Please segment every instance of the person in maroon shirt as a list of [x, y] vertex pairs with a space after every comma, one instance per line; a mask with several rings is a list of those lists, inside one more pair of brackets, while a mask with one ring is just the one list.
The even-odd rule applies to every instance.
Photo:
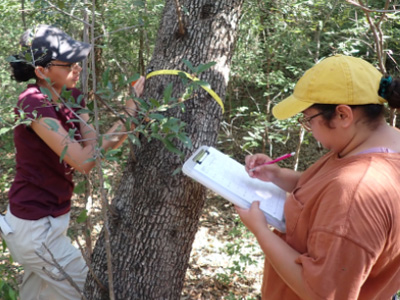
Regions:
[[[82, 291], [85, 282], [87, 267], [79, 251], [72, 244], [66, 233], [68, 227], [72, 193], [74, 187], [72, 175], [75, 170], [87, 175], [95, 165], [94, 157], [101, 151], [117, 148], [126, 139], [125, 126], [121, 121], [116, 122], [107, 132], [108, 139], [101, 137], [99, 142], [95, 129], [89, 123], [89, 115], [85, 112], [85, 101], [82, 94], [76, 87], [79, 80], [81, 69], [80, 62], [88, 56], [91, 48], [89, 44], [77, 41], [56, 27], [45, 25], [40, 25], [23, 33], [20, 43], [26, 52], [15, 56], [11, 64], [13, 78], [20, 83], [35, 78], [35, 84], [28, 84], [27, 89], [20, 94], [15, 110], [16, 117], [24, 121], [14, 129], [14, 140], [16, 151], [16, 174], [9, 193], [9, 208], [5, 216], [0, 216], [0, 227], [2, 235], [14, 259], [24, 267], [24, 277], [20, 289], [20, 300], [33, 299], [81, 299], [81, 295], [51, 262], [55, 259]], [[138, 97], [143, 93], [145, 77], [141, 77], [133, 87]], [[136, 106], [132, 99], [126, 102], [126, 111], [132, 114], [136, 114]], [[73, 100], [67, 101], [60, 96], [64, 87], [70, 92]], [[27, 61], [27, 57], [31, 57], [32, 61]]]

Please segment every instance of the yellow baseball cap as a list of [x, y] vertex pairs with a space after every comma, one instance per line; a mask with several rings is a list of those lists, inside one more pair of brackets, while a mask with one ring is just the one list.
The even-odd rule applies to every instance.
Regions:
[[305, 72], [296, 85], [293, 94], [273, 107], [272, 113], [277, 119], [281, 120], [289, 118], [305, 110], [314, 104], [340, 104], [353, 105], [376, 104], [382, 104], [386, 101], [378, 95], [379, 86], [382, 75], [373, 65], [362, 59], [354, 57], [342, 55], [336, 55], [323, 60]]

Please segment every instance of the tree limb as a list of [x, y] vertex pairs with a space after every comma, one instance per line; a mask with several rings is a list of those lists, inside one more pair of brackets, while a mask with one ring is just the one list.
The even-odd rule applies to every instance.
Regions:
[[[386, 8], [383, 10], [377, 10], [371, 9], [362, 4], [355, 2], [357, 1], [350, 0], [346, 0], [348, 3], [358, 7], [367, 12], [385, 13], [392, 13], [399, 12], [399, 10], [395, 10], [397, 9], [390, 10]], [[386, 1], [389, 2], [389, 0]]]
[[179, 36], [184, 36], [186, 33], [186, 29], [183, 20], [181, 8], [179, 1], [180, 0], [175, 0], [176, 10], [178, 19], [179, 27], [179, 28], [178, 32]]
[[[110, 239], [109, 220], [107, 214], [107, 208], [109, 207], [104, 186], [104, 181], [103, 172], [101, 164], [101, 158], [97, 156], [96, 161], [96, 167], [99, 175], [100, 197], [102, 205], [102, 211], [104, 226], [105, 247], [107, 255], [107, 262], [108, 282], [109, 296], [110, 300], [115, 300], [114, 285], [113, 275], [112, 260], [112, 254], [111, 250]], [[95, 29], [96, 11], [95, 12], [96, 5], [96, 1], [92, 0], [92, 23], [90, 28], [92, 40], [91, 39], [92, 49], [94, 49], [94, 38], [95, 34], [94, 29]], [[92, 85], [93, 93], [96, 94], [96, 88], [97, 84], [96, 77], [96, 65], [95, 56], [94, 54], [91, 56], [92, 60]], [[96, 97], [93, 101], [94, 105], [96, 137], [100, 137], [99, 120], [99, 115], [97, 102]]]
[[53, 8], [59, 12], [68, 16], [81, 22], [86, 25], [90, 26], [90, 24], [83, 20], [78, 18], [77, 17], [62, 10], [55, 5], [48, 1], [49, 0], [43, 0], [52, 8]]
[[88, 267], [89, 271], [93, 277], [96, 282], [103, 291], [108, 292], [108, 290], [107, 288], [100, 280], [96, 275], [91, 265], [91, 263], [89, 259], [85, 253], [84, 254], [84, 250], [77, 237], [75, 240], [77, 243], [81, 251], [82, 255], [85, 260]]
[[67, 280], [81, 296], [83, 299], [87, 300], [87, 299], [82, 292], [78, 286], [71, 277], [56, 260], [53, 254], [48, 247], [47, 247], [45, 243], [42, 243], [42, 244], [46, 250], [50, 255], [52, 260], [52, 262], [49, 261], [37, 251], [34, 252], [43, 260], [43, 261], [52, 266], [56, 267], [63, 277], [62, 278], [58, 278], [53, 275], [53, 274], [44, 267], [43, 266], [43, 271], [51, 278], [54, 280], [59, 281]]

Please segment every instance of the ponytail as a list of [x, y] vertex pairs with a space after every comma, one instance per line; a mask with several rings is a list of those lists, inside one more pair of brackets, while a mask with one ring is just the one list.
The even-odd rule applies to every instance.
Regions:
[[380, 82], [379, 91], [378, 89], [378, 94], [388, 102], [389, 107], [397, 109], [398, 108], [400, 108], [400, 79], [398, 78], [392, 78], [392, 76], [386, 75], [384, 76], [383, 76]]
[[38, 66], [46, 67], [52, 60], [52, 52], [49, 50], [37, 49], [33, 49], [25, 47], [24, 48], [25, 51], [19, 54], [10, 56], [8, 60], [12, 69], [12, 78], [18, 82], [23, 82], [28, 81], [31, 79], [37, 79], [35, 71], [35, 67]]

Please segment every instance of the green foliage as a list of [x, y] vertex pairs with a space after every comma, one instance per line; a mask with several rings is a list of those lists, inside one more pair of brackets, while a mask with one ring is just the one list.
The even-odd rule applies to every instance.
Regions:
[[5, 257], [6, 245], [5, 241], [3, 239], [2, 244], [2, 253], [0, 253], [0, 260], [4, 261], [4, 263], [0, 264], [0, 275], [1, 273], [0, 282], [0, 299], [7, 300], [18, 300], [18, 286], [17, 279], [15, 275], [19, 272], [20, 267], [17, 267], [11, 264], [13, 263], [12, 257]]
[[229, 235], [232, 241], [222, 248], [221, 251], [227, 254], [232, 259], [231, 266], [226, 269], [223, 273], [217, 273], [217, 279], [226, 285], [229, 285], [233, 279], [234, 276], [241, 278], [246, 279], [245, 270], [246, 272], [246, 267], [253, 265], [257, 265], [259, 261], [254, 259], [255, 256], [259, 256], [260, 250], [259, 246], [255, 242], [254, 244], [244, 243], [243, 239], [252, 235], [248, 230], [243, 224], [237, 216], [236, 221], [235, 221], [238, 225], [230, 230]]
[[230, 291], [229, 295], [228, 295], [223, 299], [226, 300], [255, 300], [258, 298], [250, 297], [245, 297], [245, 298], [242, 296], [237, 296], [233, 294], [235, 293], [231, 292]]
[[[18, 298], [18, 291], [15, 290], [12, 285], [8, 284], [4, 279], [0, 279], [0, 298], [6, 300], [17, 300]], [[2, 271], [0, 268], [0, 272], [3, 273]]]
[[[335, 54], [356, 55], [376, 64], [376, 56], [373, 36], [368, 22], [363, 11], [343, 1], [332, 1], [328, 2], [320, 0], [296, 1], [278, 1], [264, 0], [262, 1], [245, 1], [244, 14], [240, 26], [240, 31], [231, 71], [231, 88], [227, 96], [228, 102], [232, 99], [240, 99], [240, 103], [235, 103], [235, 107], [228, 108], [228, 140], [239, 140], [240, 148], [251, 152], [255, 152], [268, 148], [272, 149], [274, 144], [285, 143], [295, 120], [275, 121], [271, 115], [271, 107], [291, 94], [296, 82], [305, 71], [322, 58]], [[395, 62], [400, 60], [398, 52], [399, 39], [394, 37], [399, 36], [399, 14], [387, 14], [387, 21], [383, 22], [382, 28], [384, 35], [387, 57], [386, 65], [391, 74], [400, 72]], [[383, 1], [367, 1], [367, 5], [373, 9], [383, 9]], [[379, 13], [372, 13], [373, 21], [378, 21]], [[231, 125], [232, 120], [236, 126]]]
[[[183, 155], [182, 151], [175, 145], [174, 141], [180, 141], [182, 145], [188, 148], [192, 148], [192, 142], [185, 132], [185, 123], [178, 119], [173, 117], [168, 117], [163, 114], [166, 110], [176, 107], [184, 110], [184, 105], [172, 96], [173, 85], [169, 83], [163, 93], [164, 97], [161, 101], [151, 98], [148, 102], [141, 99], [136, 99], [140, 104], [139, 109], [136, 116], [129, 118], [136, 126], [134, 132], [141, 134], [149, 140], [156, 139], [161, 141], [168, 150], [181, 156]], [[120, 99], [125, 102], [125, 97], [121, 91], [123, 91], [123, 87], [128, 85], [133, 80], [120, 77], [118, 81], [114, 83], [110, 81], [110, 72], [108, 68], [102, 75], [102, 85], [98, 87], [97, 94], [102, 100], [102, 102], [109, 102], [113, 99]], [[127, 135], [133, 144], [140, 146], [140, 142], [136, 134], [132, 133]], [[132, 79], [138, 78], [137, 73]], [[115, 153], [111, 152], [109, 158]], [[189, 88], [193, 83], [188, 84]]]

